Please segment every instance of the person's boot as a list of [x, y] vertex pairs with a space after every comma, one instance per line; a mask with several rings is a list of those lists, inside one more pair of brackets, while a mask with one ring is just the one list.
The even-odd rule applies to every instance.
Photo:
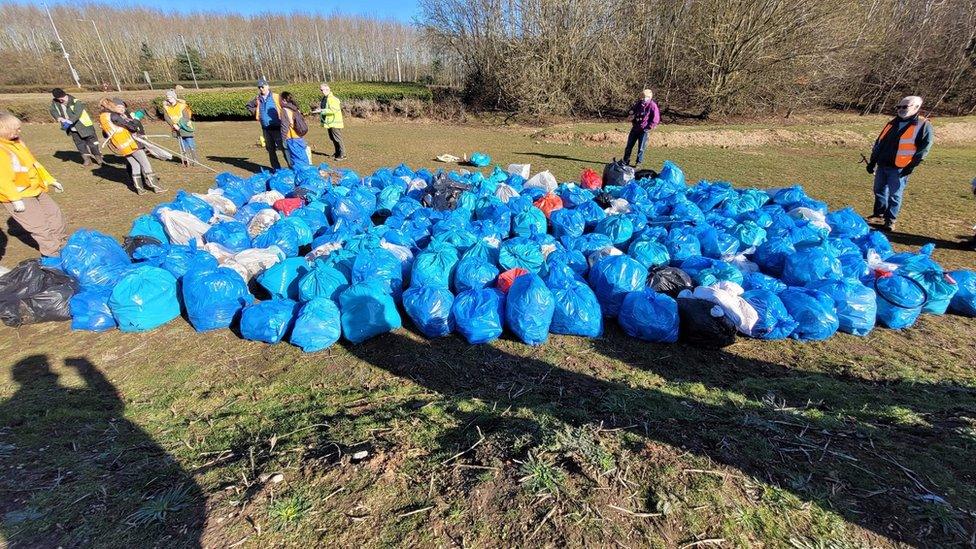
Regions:
[[133, 175], [132, 178], [133, 183], [133, 187], [137, 195], [142, 195], [145, 191], [143, 184], [143, 175]]
[[92, 162], [92, 155], [83, 153], [82, 155], [83, 163], [83, 167], [87, 167], [91, 166]]
[[886, 232], [891, 232], [895, 231], [896, 227], [897, 224], [895, 219], [889, 219], [885, 221], [883, 229]]
[[103, 156], [100, 154], [94, 154], [93, 156], [92, 154], [92, 159], [96, 166], [101, 167], [103, 164]]
[[154, 173], [145, 173], [145, 183], [146, 187], [154, 193], [160, 193], [166, 190], [158, 185], [157, 184], [156, 177]]

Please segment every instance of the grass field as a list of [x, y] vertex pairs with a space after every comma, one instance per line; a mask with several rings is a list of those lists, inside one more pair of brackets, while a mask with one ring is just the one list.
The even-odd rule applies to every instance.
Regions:
[[[976, 543], [976, 319], [926, 316], [904, 333], [879, 329], [864, 339], [842, 334], [822, 343], [741, 341], [721, 351], [637, 342], [611, 326], [600, 340], [553, 336], [546, 345], [532, 349], [507, 337], [489, 346], [470, 346], [457, 336], [430, 342], [407, 328], [355, 346], [343, 343], [321, 353], [303, 354], [294, 346], [247, 343], [228, 331], [197, 334], [181, 319], [148, 334], [73, 333], [65, 323], [0, 330], [0, 539], [19, 547], [92, 546], [582, 546], [732, 547], [965, 546]], [[792, 123], [793, 136], [755, 146], [750, 126], [694, 128], [700, 132], [726, 132], [691, 144], [673, 135], [690, 129], [662, 127], [646, 163], [657, 168], [666, 157], [680, 163], [690, 178], [730, 180], [741, 186], [779, 187], [798, 182], [835, 208], [850, 205], [867, 214], [871, 201], [870, 180], [857, 160], [883, 119], [857, 119], [831, 125]], [[434, 155], [486, 151], [499, 163], [528, 162], [566, 181], [620, 153], [614, 137], [623, 124], [584, 124], [541, 129], [353, 120], [345, 130], [350, 166], [364, 173], [400, 162], [435, 168]], [[66, 185], [58, 199], [74, 228], [89, 227], [122, 237], [133, 218], [180, 188], [203, 191], [214, 174], [156, 161], [170, 194], [137, 196], [121, 183], [125, 172], [118, 160], [92, 175], [77, 164], [68, 139], [52, 125], [30, 125], [23, 133], [39, 159]], [[937, 259], [950, 268], [975, 267], [976, 255], [957, 244], [976, 220], [969, 182], [976, 173], [976, 142], [958, 134], [937, 144], [929, 160], [912, 177], [895, 244], [904, 250], [933, 240]], [[267, 163], [254, 123], [199, 123], [200, 154], [212, 167], [244, 174]], [[15, 236], [3, 245], [3, 266], [37, 254]], [[322, 130], [312, 129], [312, 149], [327, 151]], [[937, 121], [937, 138], [948, 123], [976, 124], [976, 120]]]

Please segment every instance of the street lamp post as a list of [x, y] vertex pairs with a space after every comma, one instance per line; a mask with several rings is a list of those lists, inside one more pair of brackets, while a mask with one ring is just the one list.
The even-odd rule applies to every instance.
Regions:
[[78, 21], [91, 23], [101, 46], [104, 56], [116, 85], [117, 91], [121, 92], [122, 90], [120, 83], [106, 48], [98, 30], [94, 20], [78, 19]]
[[81, 88], [79, 77], [71, 62], [70, 57], [61, 38], [47, 4], [45, 2], [44, 6], [55, 33], [55, 36], [59, 44], [69, 68], [71, 75], [76, 83], [76, 87]]

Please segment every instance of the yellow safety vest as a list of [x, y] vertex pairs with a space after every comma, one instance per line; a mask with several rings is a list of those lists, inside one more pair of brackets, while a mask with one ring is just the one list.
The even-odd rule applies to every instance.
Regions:
[[320, 118], [321, 123], [324, 128], [331, 128], [342, 129], [344, 126], [340, 100], [334, 95], [331, 94], [326, 98], [324, 107], [321, 111]]
[[163, 107], [168, 117], [174, 124], [179, 125], [185, 116], [186, 120], [184, 125], [192, 132], [193, 127], [191, 119], [192, 112], [184, 100], [178, 100], [176, 104], [172, 106], [165, 102], [164, 102]]
[[11, 202], [25, 198], [34, 197], [47, 191], [49, 184], [55, 180], [51, 175], [35, 158], [23, 142], [0, 139], [0, 202]]
[[113, 149], [119, 154], [123, 156], [129, 156], [139, 148], [137, 143], [133, 138], [131, 134], [126, 128], [115, 125], [111, 120], [111, 112], [102, 112], [99, 118], [100, 125], [104, 135], [108, 140]]

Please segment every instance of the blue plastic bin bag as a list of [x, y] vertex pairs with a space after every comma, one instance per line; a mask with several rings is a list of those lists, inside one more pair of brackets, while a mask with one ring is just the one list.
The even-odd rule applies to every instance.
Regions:
[[343, 272], [329, 265], [325, 259], [317, 259], [309, 271], [298, 280], [298, 298], [300, 302], [305, 302], [322, 297], [338, 301], [339, 296], [349, 285], [349, 280]]
[[835, 303], [830, 296], [820, 291], [807, 288], [791, 287], [778, 294], [789, 314], [797, 323], [797, 327], [791, 335], [794, 339], [805, 340], [821, 340], [826, 339], [833, 335], [839, 328], [839, 320], [837, 316]]
[[459, 258], [457, 249], [450, 245], [444, 244], [433, 244], [416, 256], [411, 270], [410, 287], [417, 287], [428, 286], [446, 289], [450, 287], [450, 282]]
[[839, 331], [860, 336], [867, 335], [874, 328], [877, 316], [877, 298], [874, 290], [866, 286], [856, 279], [845, 279], [843, 280], [823, 280], [810, 283], [808, 287], [821, 291], [827, 294], [834, 300], [839, 321]]
[[532, 273], [516, 278], [507, 294], [505, 308], [506, 323], [515, 335], [525, 343], [531, 345], [542, 345], [547, 339], [554, 312], [554, 301], [552, 293], [543, 281], [538, 275]]
[[357, 344], [384, 333], [400, 328], [402, 324], [401, 318], [388, 288], [388, 283], [378, 280], [356, 283], [340, 293], [340, 304], [342, 331], [344, 337], [352, 343]]
[[616, 317], [622, 302], [627, 293], [644, 289], [646, 286], [647, 268], [635, 260], [625, 255], [618, 255], [604, 258], [591, 268], [588, 276], [589, 284], [593, 290], [600, 304], [604, 317]]
[[421, 286], [408, 288], [403, 294], [403, 303], [404, 309], [408, 316], [422, 333], [429, 338], [448, 336], [454, 329], [454, 323], [452, 312], [454, 297], [448, 289], [440, 287]]
[[505, 295], [493, 288], [467, 290], [456, 295], [452, 310], [457, 330], [470, 344], [482, 344], [491, 342], [501, 336], [503, 329]]
[[675, 343], [678, 339], [679, 320], [676, 300], [667, 295], [660, 294], [649, 288], [643, 290], [627, 293], [622, 302], [618, 316], [618, 322], [624, 331], [630, 336], [646, 341], [662, 343]]
[[911, 327], [918, 318], [928, 298], [927, 294], [923, 286], [915, 280], [906, 276], [899, 275], [896, 271], [892, 276], [877, 278], [874, 283], [874, 289], [877, 295], [877, 322], [885, 327], [896, 330]]
[[188, 319], [193, 327], [199, 332], [230, 327], [242, 309], [253, 300], [246, 283], [236, 271], [222, 266], [215, 269], [209, 269], [189, 272], [183, 277], [181, 291]]
[[293, 324], [298, 303], [288, 299], [273, 299], [252, 304], [243, 308], [240, 320], [240, 330], [242, 337], [249, 340], [275, 344], [283, 340], [288, 334]]
[[769, 340], [783, 339], [789, 337], [796, 329], [798, 324], [790, 315], [782, 301], [777, 294], [771, 291], [762, 289], [756, 289], [745, 292], [742, 296], [758, 313], [758, 320], [752, 330], [750, 335], [755, 338]]
[[300, 280], [311, 270], [307, 261], [304, 257], [289, 258], [275, 264], [257, 276], [257, 282], [271, 294], [272, 298], [298, 300], [299, 294]]
[[220, 245], [235, 253], [242, 251], [251, 247], [251, 239], [247, 230], [247, 226], [240, 222], [234, 221], [227, 221], [215, 224], [204, 234], [204, 240], [209, 243], [215, 243]]
[[177, 279], [164, 269], [147, 265], [136, 268], [124, 276], [113, 288], [108, 303], [120, 330], [124, 332], [140, 332], [154, 329], [172, 320], [180, 315], [180, 305], [177, 293]]
[[957, 291], [950, 301], [949, 307], [949, 311], [963, 316], [976, 317], [976, 272], [969, 270], [957, 270], [949, 273], [958, 286]]
[[94, 230], [80, 229], [70, 236], [61, 251], [62, 270], [76, 280], [83, 289], [100, 286], [113, 287], [132, 267], [131, 260], [120, 244], [110, 237]]
[[70, 327], [74, 330], [79, 330], [97, 332], [103, 332], [115, 328], [117, 325], [108, 303], [112, 291], [106, 287], [76, 293], [69, 299], [69, 306], [72, 319]]
[[492, 264], [478, 257], [466, 257], [459, 262], [454, 272], [454, 286], [455, 292], [459, 293], [473, 289], [479, 289], [493, 286], [500, 270]]
[[331, 299], [324, 297], [317, 297], [302, 305], [295, 320], [289, 339], [290, 343], [299, 347], [305, 352], [315, 352], [329, 348], [338, 340], [341, 334], [341, 315], [338, 307]]

